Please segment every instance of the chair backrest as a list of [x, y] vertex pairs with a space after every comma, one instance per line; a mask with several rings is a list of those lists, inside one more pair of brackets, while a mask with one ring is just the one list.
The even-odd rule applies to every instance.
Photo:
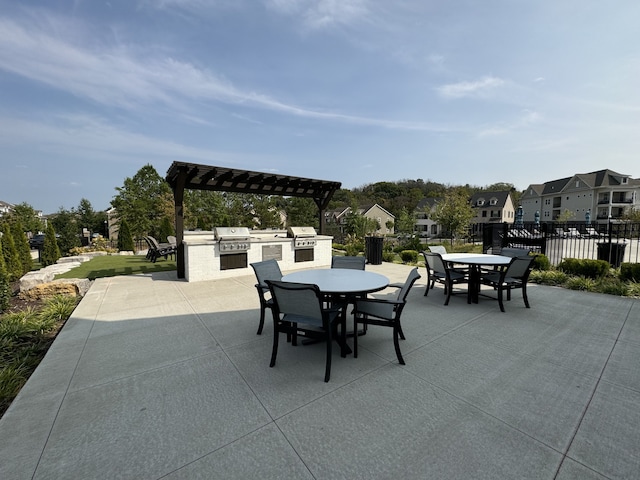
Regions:
[[521, 257], [515, 257], [512, 259], [504, 273], [504, 277], [507, 277], [526, 280], [528, 278], [531, 267], [534, 260], [534, 256], [529, 256], [525, 257], [519, 256]]
[[424, 252], [425, 258], [428, 265], [431, 270], [436, 273], [446, 273], [447, 269], [445, 264], [442, 258], [441, 254], [437, 253], [429, 252]]
[[264, 261], [252, 263], [251, 265], [255, 272], [258, 283], [261, 288], [269, 288], [266, 282], [267, 280], [280, 281], [282, 278], [282, 274], [278, 262], [274, 259], [270, 259]]
[[331, 268], [353, 269], [356, 270], [365, 270], [366, 257], [357, 256], [332, 256]]
[[159, 249], [159, 243], [155, 238], [151, 236], [146, 236], [148, 237], [145, 237], [150, 244], [156, 249]]
[[441, 245], [435, 245], [433, 246], [428, 246], [429, 251], [433, 253], [446, 254], [447, 254], [447, 251], [445, 247]]
[[318, 320], [322, 320], [323, 316], [322, 309], [323, 298], [317, 285], [267, 280], [266, 282], [271, 292], [274, 303], [276, 313]]
[[413, 268], [408, 275], [406, 280], [403, 286], [398, 290], [397, 297], [398, 301], [406, 302], [406, 298], [411, 288], [417, 279], [422, 278], [418, 272], [418, 268]]
[[516, 248], [509, 247], [505, 247], [501, 249], [500, 255], [510, 257], [515, 257], [528, 256], [531, 250], [530, 249]]
[[177, 241], [176, 236], [170, 235], [168, 236], [167, 237], [167, 241], [170, 245], [175, 246], [177, 245]]

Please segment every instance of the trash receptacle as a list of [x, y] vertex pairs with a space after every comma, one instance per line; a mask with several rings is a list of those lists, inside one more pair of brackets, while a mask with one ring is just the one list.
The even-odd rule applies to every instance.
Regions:
[[376, 265], [381, 265], [383, 258], [383, 237], [365, 237], [365, 256], [369, 264]]
[[611, 264], [613, 268], [618, 268], [623, 261], [626, 247], [626, 243], [614, 242], [601, 242], [597, 244], [598, 250], [598, 260], [603, 260], [607, 261]]

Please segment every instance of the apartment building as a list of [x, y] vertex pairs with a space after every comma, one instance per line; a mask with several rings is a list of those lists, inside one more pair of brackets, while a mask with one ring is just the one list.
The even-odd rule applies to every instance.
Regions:
[[534, 222], [538, 211], [540, 222], [555, 221], [558, 216], [568, 211], [572, 221], [583, 221], [588, 220], [594, 223], [606, 223], [610, 218], [614, 220], [622, 217], [627, 209], [632, 208], [636, 209], [640, 208], [640, 179], [634, 179], [629, 176], [606, 169], [550, 181], [543, 184], [532, 184], [526, 189], [521, 198], [521, 203], [524, 221]]

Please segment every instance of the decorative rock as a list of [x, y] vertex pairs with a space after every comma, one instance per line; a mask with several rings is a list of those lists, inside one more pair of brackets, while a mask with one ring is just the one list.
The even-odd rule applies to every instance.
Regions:
[[20, 292], [19, 297], [26, 300], [34, 300], [47, 299], [59, 295], [66, 295], [75, 297], [78, 296], [78, 289], [76, 285], [69, 283], [58, 283], [52, 282], [50, 283], [45, 283], [37, 285], [26, 291]]

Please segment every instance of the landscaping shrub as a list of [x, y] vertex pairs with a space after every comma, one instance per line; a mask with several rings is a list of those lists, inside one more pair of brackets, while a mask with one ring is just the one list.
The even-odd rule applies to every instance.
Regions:
[[533, 270], [530, 275], [529, 280], [534, 283], [554, 286], [563, 285], [567, 280], [570, 277], [564, 272], [556, 270], [551, 270], [543, 271]]
[[597, 292], [607, 294], [619, 296], [628, 296], [628, 287], [627, 283], [617, 278], [602, 278], [598, 283], [596, 289]]
[[537, 253], [539, 254], [534, 254], [533, 269], [544, 271], [551, 270], [551, 264], [549, 259], [546, 255]]
[[569, 277], [563, 285], [566, 288], [573, 290], [590, 291], [595, 291], [597, 283], [596, 280], [582, 276], [575, 277]]
[[132, 235], [128, 224], [126, 220], [122, 219], [120, 222], [118, 234], [118, 241], [117, 246], [120, 251], [135, 251], [135, 247]]
[[640, 282], [640, 263], [622, 263], [620, 266], [620, 278], [627, 281]]
[[383, 261], [386, 262], [393, 263], [396, 257], [396, 254], [392, 252], [383, 252], [382, 257]]
[[404, 250], [400, 252], [400, 257], [403, 263], [412, 264], [418, 263], [417, 262], [418, 256], [418, 252], [415, 250]]
[[570, 258], [566, 258], [558, 265], [558, 269], [570, 275], [581, 276], [593, 279], [598, 279], [604, 277], [610, 270], [610, 264], [604, 260], [580, 259]]

